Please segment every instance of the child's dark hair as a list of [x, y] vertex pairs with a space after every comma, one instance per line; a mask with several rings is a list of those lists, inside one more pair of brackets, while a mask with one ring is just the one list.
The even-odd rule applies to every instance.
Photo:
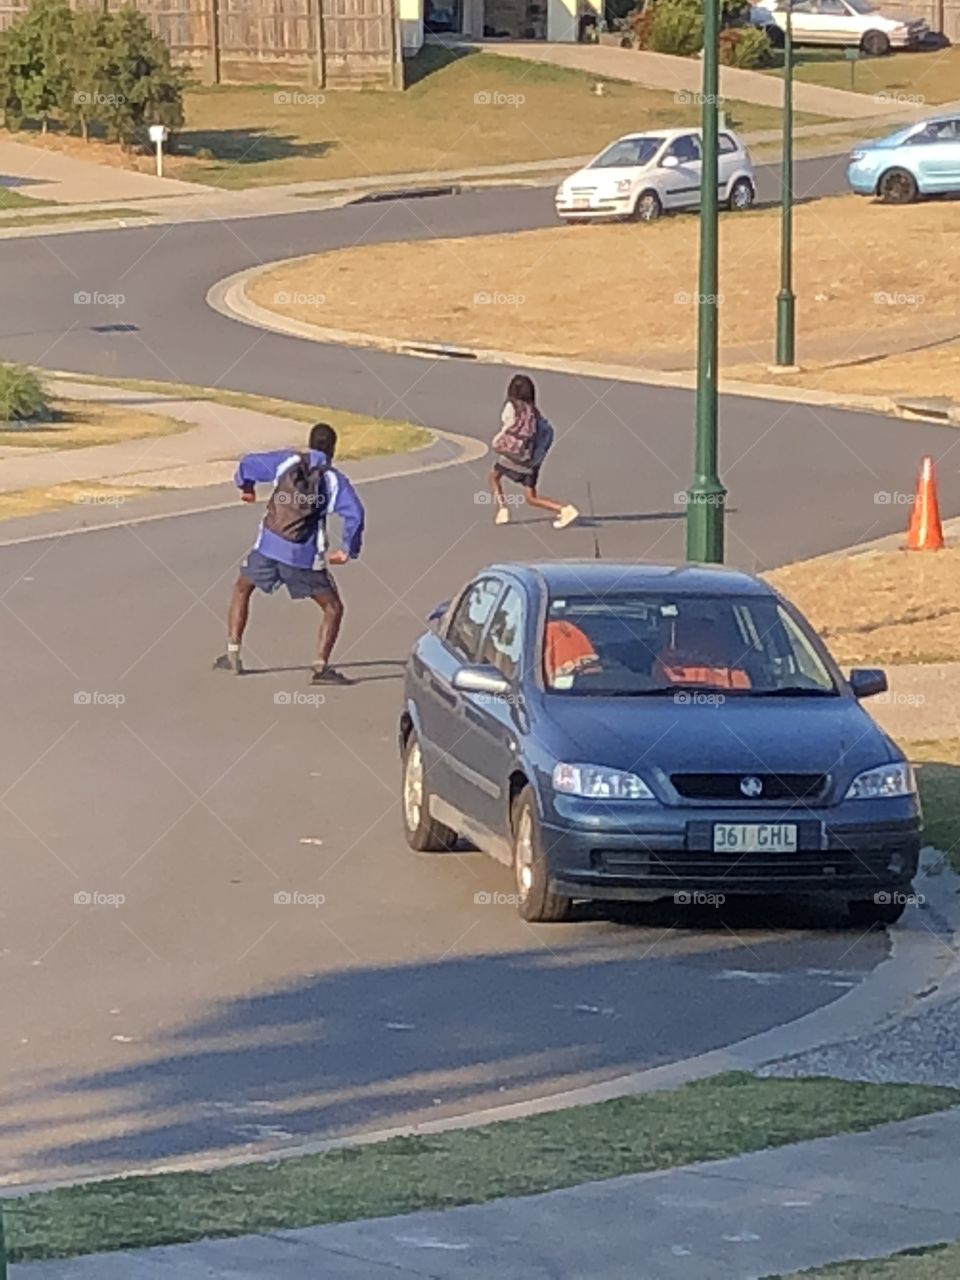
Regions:
[[507, 399], [525, 402], [531, 405], [536, 405], [536, 399], [534, 383], [528, 375], [522, 374], [516, 374], [510, 380], [507, 390]]
[[308, 445], [310, 449], [325, 454], [328, 460], [332, 460], [337, 444], [337, 433], [333, 427], [325, 423], [318, 423], [310, 429]]

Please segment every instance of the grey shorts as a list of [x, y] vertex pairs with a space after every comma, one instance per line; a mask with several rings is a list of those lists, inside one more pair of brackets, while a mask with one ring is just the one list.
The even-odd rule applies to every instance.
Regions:
[[241, 575], [268, 595], [284, 585], [291, 599], [300, 600], [323, 594], [336, 594], [336, 587], [327, 569], [310, 569], [291, 566], [272, 559], [253, 548], [240, 566]]

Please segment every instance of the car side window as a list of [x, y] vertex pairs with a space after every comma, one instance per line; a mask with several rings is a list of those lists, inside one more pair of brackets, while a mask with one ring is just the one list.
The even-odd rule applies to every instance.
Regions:
[[698, 139], [693, 135], [685, 135], [676, 139], [667, 150], [666, 155], [675, 156], [679, 163], [683, 164], [700, 161], [700, 147]]
[[518, 591], [511, 587], [506, 592], [497, 608], [484, 641], [480, 662], [492, 665], [505, 677], [512, 680], [519, 670], [523, 644], [523, 601]]
[[719, 152], [722, 154], [727, 154], [735, 152], [738, 150], [737, 144], [730, 134], [722, 133], [719, 136]]
[[487, 577], [474, 582], [463, 595], [450, 621], [446, 635], [447, 644], [469, 663], [478, 661], [480, 644], [484, 627], [502, 588], [502, 584], [498, 579]]
[[819, 0], [819, 12], [823, 15], [844, 17], [848, 16], [848, 11], [843, 3], [839, 0]]

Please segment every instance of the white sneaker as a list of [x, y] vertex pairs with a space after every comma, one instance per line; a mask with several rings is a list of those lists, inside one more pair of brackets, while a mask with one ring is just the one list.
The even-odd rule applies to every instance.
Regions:
[[503, 505], [498, 507], [495, 517], [495, 524], [500, 525], [508, 523], [510, 519], [510, 514], [508, 506]]
[[557, 529], [561, 529], [565, 528], [577, 520], [580, 514], [577, 508], [573, 504], [568, 504], [563, 506], [560, 512], [553, 523], [553, 527]]

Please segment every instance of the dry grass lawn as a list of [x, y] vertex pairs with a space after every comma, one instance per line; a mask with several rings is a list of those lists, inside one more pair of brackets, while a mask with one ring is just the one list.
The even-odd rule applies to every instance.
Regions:
[[949, 547], [939, 553], [913, 553], [902, 551], [868, 552], [853, 556], [825, 557], [780, 568], [766, 575], [771, 583], [798, 606], [823, 637], [837, 661], [844, 666], [922, 662], [960, 661], [960, 547]]
[[128, 499], [141, 498], [153, 490], [141, 486], [128, 487], [88, 482], [70, 482], [46, 488], [35, 488], [0, 493], [0, 520], [30, 516], [75, 504], [79, 514], [108, 507], [119, 510]]
[[[944, 50], [897, 52], [888, 57], [858, 60], [853, 71], [853, 89], [858, 92], [906, 103], [947, 103], [960, 99], [960, 48], [952, 47]], [[847, 90], [851, 89], [851, 67], [841, 51], [802, 48], [795, 71], [797, 80]]]
[[51, 422], [9, 429], [0, 429], [0, 447], [32, 448], [56, 450], [92, 447], [143, 438], [172, 435], [188, 430], [191, 425], [162, 415], [88, 402], [60, 398], [51, 403], [57, 417]]
[[[949, 396], [960, 401], [960, 340], [906, 353], [868, 360], [862, 363], [828, 367], [817, 361], [805, 361], [802, 373], [776, 377], [777, 383], [847, 394], [881, 396]], [[768, 383], [773, 381], [766, 365], [728, 367], [724, 371], [726, 377]], [[960, 329], [960, 311], [956, 328]]]
[[[697, 283], [696, 220], [678, 215], [651, 225], [566, 226], [508, 235], [374, 245], [341, 250], [279, 265], [252, 282], [248, 294], [257, 304], [317, 325], [406, 339], [442, 341], [532, 353], [653, 364], [658, 354], [688, 351], [694, 344]], [[894, 210], [849, 196], [809, 203], [796, 210], [796, 277], [799, 349], [833, 359], [868, 353], [875, 338], [923, 331], [924, 322], [960, 324], [960, 254], [957, 250], [957, 211], [954, 206], [920, 205]], [[740, 361], [763, 360], [772, 335], [779, 268], [779, 221], [775, 210], [721, 218], [721, 345], [740, 351]]]

